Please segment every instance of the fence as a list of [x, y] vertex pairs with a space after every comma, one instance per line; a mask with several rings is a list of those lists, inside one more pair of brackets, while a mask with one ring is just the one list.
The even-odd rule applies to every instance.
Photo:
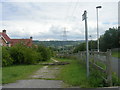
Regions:
[[[104, 78], [102, 75], [102, 77], [106, 82], [106, 84], [107, 82], [109, 86], [112, 86], [112, 76], [111, 63], [112, 55], [111, 57], [111, 52], [109, 49], [107, 52], [103, 52], [91, 51], [89, 53], [89, 62], [91, 66], [101, 71], [101, 72], [106, 74]], [[64, 57], [62, 56], [69, 57], [73, 57], [77, 59], [78, 60], [82, 60], [86, 61], [86, 52], [78, 52], [80, 53], [70, 54], [63, 54], [65, 55], [61, 54], [60, 53], [59, 57]]]
[[91, 51], [89, 54], [89, 60], [91, 61], [89, 61], [91, 65], [102, 72], [106, 74], [106, 77], [101, 77], [110, 85], [108, 86], [112, 86], [112, 75], [111, 62], [112, 56], [111, 55], [111, 51], [110, 50], [106, 52], [101, 52]]

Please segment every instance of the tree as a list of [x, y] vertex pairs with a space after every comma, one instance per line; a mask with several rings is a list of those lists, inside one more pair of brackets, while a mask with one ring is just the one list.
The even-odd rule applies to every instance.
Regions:
[[97, 49], [97, 41], [95, 41], [91, 40], [90, 42], [89, 40], [89, 50]]
[[100, 48], [102, 51], [106, 51], [107, 49], [118, 48], [120, 47], [119, 40], [120, 33], [120, 29], [114, 28], [109, 28], [109, 30], [106, 30], [104, 35], [101, 35], [99, 39], [100, 39]]
[[79, 51], [85, 51], [86, 49], [86, 43], [82, 43], [80, 44], [74, 49], [73, 53], [77, 53]]
[[37, 51], [41, 54], [42, 58], [42, 61], [46, 61], [50, 59], [52, 54], [50, 49], [44, 46], [40, 45], [39, 44], [38, 49]]

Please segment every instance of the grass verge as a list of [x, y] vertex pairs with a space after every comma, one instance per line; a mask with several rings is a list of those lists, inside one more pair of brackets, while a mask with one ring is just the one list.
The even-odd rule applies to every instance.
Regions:
[[[98, 70], [97, 71], [94, 67], [93, 69], [90, 65], [91, 69], [90, 70], [90, 75], [88, 79], [86, 76], [86, 67], [85, 62], [80, 61], [82, 62], [72, 59], [56, 59], [60, 61], [70, 62], [70, 64], [66, 65], [63, 67], [62, 68], [60, 72], [57, 77], [58, 77], [58, 79], [62, 80], [66, 83], [70, 85], [71, 88], [71, 86], [75, 87], [73, 86], [78, 86], [82, 88], [93, 88], [102, 87], [106, 87], [108, 86], [103, 79], [102, 76], [106, 76]], [[119, 85], [116, 77], [114, 74], [113, 83], [114, 81], [114, 86]]]
[[53, 63], [54, 62], [51, 58], [50, 60], [44, 61], [39, 61], [40, 65], [42, 63]]
[[34, 72], [40, 68], [42, 66], [40, 65], [17, 65], [19, 66], [15, 66], [3, 67], [2, 70], [2, 84], [5, 84], [14, 82], [21, 79], [25, 79], [30, 75], [34, 73], [32, 72]]
[[77, 60], [63, 59], [60, 60], [63, 61], [70, 62], [70, 64], [66, 65], [63, 67], [62, 68], [60, 74], [58, 74], [58, 78], [62, 80], [66, 83], [70, 85], [71, 86], [77, 86], [84, 87], [88, 86], [89, 88], [89, 85], [87, 81], [86, 74], [86, 70], [84, 66], [85, 65], [80, 65], [79, 61], [78, 63]]
[[112, 56], [115, 57], [120, 58], [120, 51], [116, 52], [112, 52]]
[[2, 83], [2, 68], [0, 66], [0, 87]]

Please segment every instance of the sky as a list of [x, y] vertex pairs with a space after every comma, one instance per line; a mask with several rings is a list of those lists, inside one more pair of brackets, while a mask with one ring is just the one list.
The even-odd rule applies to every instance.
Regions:
[[98, 19], [99, 25], [99, 34], [102, 35], [110, 28], [115, 27], [115, 29], [118, 25], [118, 0], [114, 0], [114, 2], [111, 0], [105, 0], [107, 1], [99, 0], [89, 0], [89, 3], [88, 0], [1, 0], [0, 5], [0, 30], [2, 31], [3, 29], [7, 30], [7, 34], [12, 38], [24, 38], [24, 39], [28, 38], [32, 36], [34, 40], [38, 40], [42, 41], [43, 40], [47, 41], [52, 40], [64, 40], [64, 30], [66, 27], [66, 32], [67, 40], [85, 40], [85, 23], [82, 19], [82, 15], [86, 9], [87, 13], [88, 36], [89, 35], [93, 36], [88, 38], [91, 39], [96, 40], [97, 36], [97, 25], [96, 6], [102, 6], [102, 8], [98, 9], [99, 21]]

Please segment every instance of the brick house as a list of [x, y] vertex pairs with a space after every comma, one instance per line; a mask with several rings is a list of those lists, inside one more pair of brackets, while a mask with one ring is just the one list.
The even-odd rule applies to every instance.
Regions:
[[9, 46], [10, 47], [16, 45], [14, 44], [22, 43], [27, 46], [30, 47], [32, 46], [32, 37], [29, 38], [31, 39], [12, 39], [6, 34], [6, 30], [2, 30], [4, 31], [0, 32], [0, 45], [3, 46]]

